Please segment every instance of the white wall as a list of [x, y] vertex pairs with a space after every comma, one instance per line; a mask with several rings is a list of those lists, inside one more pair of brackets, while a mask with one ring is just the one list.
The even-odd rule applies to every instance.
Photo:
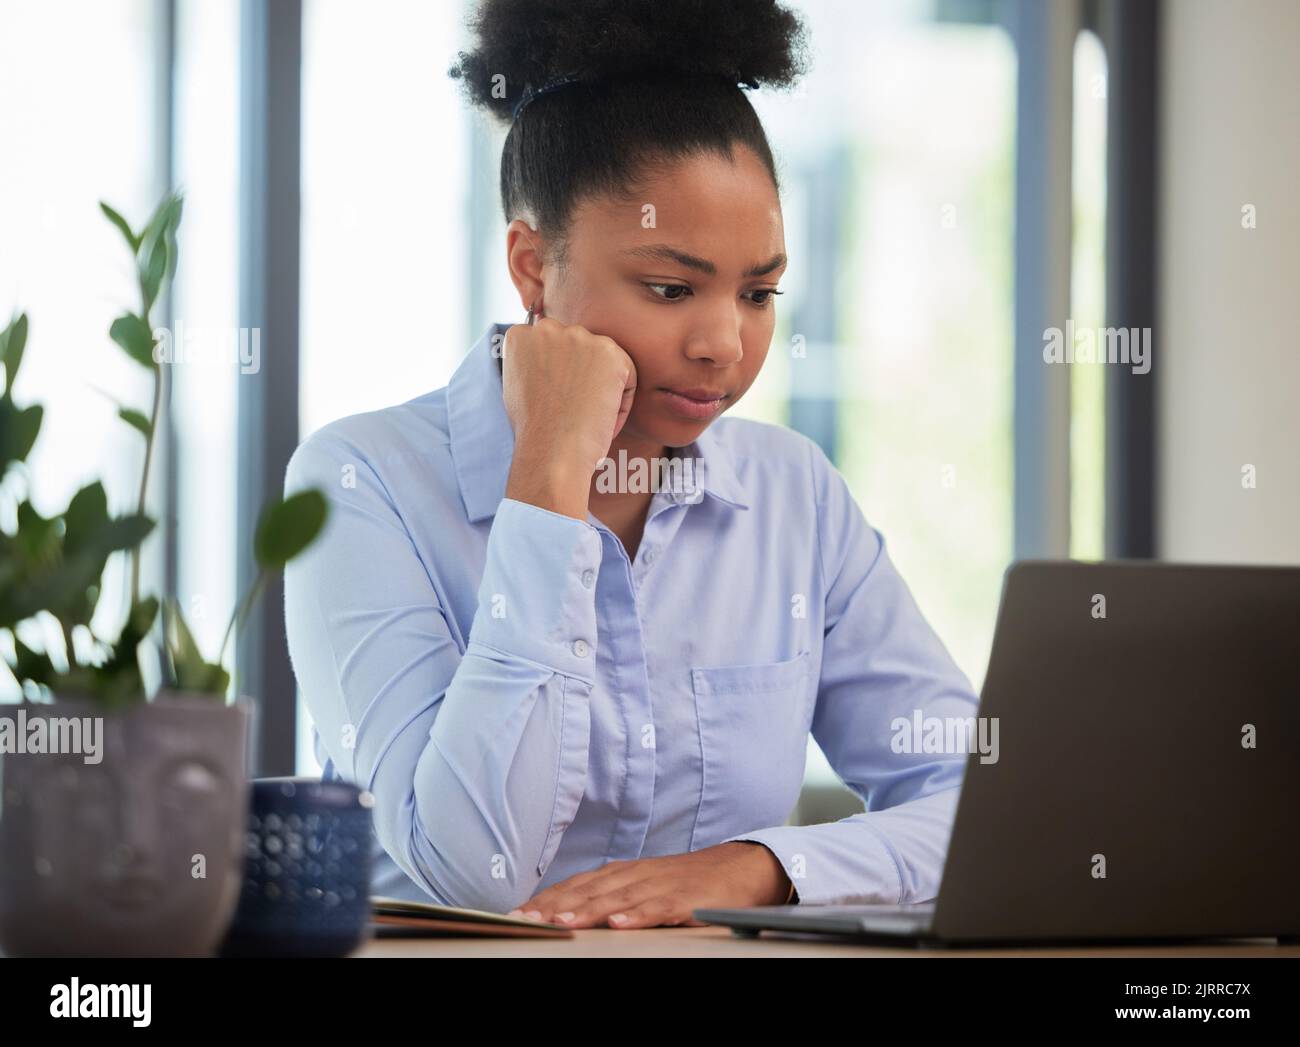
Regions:
[[[1300, 301], [1300, 3], [1295, 0], [1168, 0], [1163, 4], [1160, 250], [1160, 322], [1153, 366], [1159, 378], [1160, 556], [1170, 560], [1300, 563], [1300, 339], [1296, 323]], [[1240, 473], [1247, 462], [1257, 467], [1257, 489], [1244, 491]], [[1256, 208], [1256, 229], [1243, 229], [1241, 208], [1249, 203]]]

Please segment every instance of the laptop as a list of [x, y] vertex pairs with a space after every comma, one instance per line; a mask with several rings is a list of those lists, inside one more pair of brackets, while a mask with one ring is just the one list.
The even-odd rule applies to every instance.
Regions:
[[1007, 569], [979, 716], [999, 718], [999, 759], [983, 764], [977, 751], [969, 755], [937, 899], [908, 905], [782, 906], [696, 909], [693, 917], [748, 937], [763, 932], [848, 936], [923, 945], [1263, 938], [1295, 943], [1300, 931], [1300, 567], [1188, 565], [1123, 560], [1107, 562], [1019, 561]]

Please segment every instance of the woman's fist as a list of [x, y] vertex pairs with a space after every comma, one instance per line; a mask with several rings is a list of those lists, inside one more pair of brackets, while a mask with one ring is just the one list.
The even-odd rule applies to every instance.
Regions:
[[515, 436], [515, 450], [506, 495], [586, 521], [591, 476], [628, 418], [636, 391], [636, 370], [631, 358], [612, 338], [594, 334], [580, 325], [566, 325], [544, 316], [531, 325], [519, 324], [507, 329], [502, 352], [503, 402]]

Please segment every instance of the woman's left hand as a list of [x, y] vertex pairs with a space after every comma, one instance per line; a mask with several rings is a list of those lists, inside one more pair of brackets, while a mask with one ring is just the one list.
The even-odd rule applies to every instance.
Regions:
[[598, 869], [578, 874], [543, 890], [509, 914], [575, 927], [643, 928], [664, 925], [707, 926], [691, 917], [694, 909], [709, 907], [733, 908], [784, 904], [790, 890], [790, 882], [778, 860], [766, 846], [755, 842], [733, 841], [690, 853], [642, 859], [612, 861]]

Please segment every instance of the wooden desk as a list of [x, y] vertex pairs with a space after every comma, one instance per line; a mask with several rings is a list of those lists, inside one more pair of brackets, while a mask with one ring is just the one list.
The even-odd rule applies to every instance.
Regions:
[[766, 932], [757, 939], [736, 938], [724, 927], [663, 927], [637, 930], [577, 929], [574, 939], [550, 940], [447, 938], [370, 939], [352, 957], [842, 957], [951, 958], [962, 957], [1065, 957], [1069, 956], [1124, 957], [1300, 957], [1300, 945], [1279, 946], [1271, 939], [1244, 939], [1234, 942], [1164, 946], [1114, 946], [983, 949], [920, 949], [908, 946], [886, 946], [772, 937]]

